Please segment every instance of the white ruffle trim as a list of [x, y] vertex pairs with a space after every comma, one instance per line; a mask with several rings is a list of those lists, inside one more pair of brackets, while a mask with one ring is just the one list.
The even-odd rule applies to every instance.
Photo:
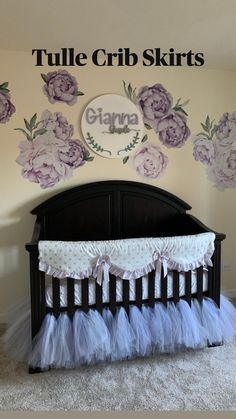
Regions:
[[186, 271], [193, 270], [201, 266], [212, 266], [211, 258], [214, 251], [214, 241], [215, 237], [214, 233], [203, 233], [195, 235], [159, 238], [145, 238], [90, 242], [76, 242], [44, 241], [39, 241], [39, 269], [48, 274], [62, 279], [68, 277], [76, 279], [83, 279], [93, 276], [100, 285], [102, 280], [109, 281], [109, 272], [119, 278], [129, 280], [136, 279], [145, 275], [153, 270], [160, 274], [162, 265], [164, 270], [164, 277], [167, 273], [167, 269], [187, 272]]
[[[39, 263], [39, 270], [44, 272], [48, 275], [56, 277], [60, 279], [64, 278], [69, 277], [73, 279], [83, 279], [91, 277], [95, 277], [94, 273], [94, 269], [89, 268], [84, 271], [78, 272], [70, 271], [72, 272], [61, 271], [47, 263], [40, 260]], [[140, 269], [132, 271], [123, 269], [111, 264], [109, 268], [109, 272], [117, 277], [122, 279], [129, 280], [137, 279], [143, 276], [156, 269], [156, 262], [152, 262]], [[212, 266], [211, 255], [212, 257], [212, 252], [209, 252], [202, 258], [189, 263], [178, 263], [169, 259], [166, 262], [168, 270], [176, 270], [179, 272], [185, 272], [196, 269], [202, 266]]]

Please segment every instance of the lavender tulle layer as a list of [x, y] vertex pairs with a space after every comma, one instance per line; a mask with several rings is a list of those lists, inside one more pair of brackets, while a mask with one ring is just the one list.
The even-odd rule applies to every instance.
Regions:
[[[29, 339], [22, 339], [25, 331], [20, 331], [18, 323], [18, 340], [8, 331], [5, 337], [5, 345], [10, 350], [14, 345], [14, 352], [19, 361], [25, 359], [31, 367], [44, 369], [53, 368], [74, 368], [85, 364], [89, 365], [101, 362], [114, 361], [148, 356], [160, 353], [172, 353], [189, 349], [199, 349], [210, 345], [223, 343], [232, 340], [236, 333], [236, 310], [233, 305], [225, 296], [221, 295], [220, 310], [210, 298], [205, 297], [200, 304], [196, 299], [192, 299], [191, 306], [182, 298], [177, 304], [168, 301], [167, 306], [156, 302], [153, 308], [145, 305], [140, 309], [133, 305], [129, 306], [129, 317], [123, 307], [117, 308], [114, 316], [108, 308], [104, 308], [102, 314], [92, 308], [86, 313], [79, 309], [75, 313], [72, 320], [65, 311], [56, 319], [53, 314], [47, 314], [38, 333], [31, 344]], [[20, 344], [20, 335], [23, 343]], [[25, 318], [23, 327], [27, 322]]]

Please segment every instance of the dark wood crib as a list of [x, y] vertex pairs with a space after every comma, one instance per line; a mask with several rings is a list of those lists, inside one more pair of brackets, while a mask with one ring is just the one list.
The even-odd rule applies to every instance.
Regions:
[[[31, 213], [37, 216], [31, 243], [26, 243], [26, 248], [30, 255], [31, 312], [32, 318], [32, 339], [39, 330], [46, 313], [52, 312], [57, 318], [61, 311], [67, 311], [71, 318], [78, 307], [75, 303], [74, 292], [75, 279], [67, 278], [67, 307], [60, 307], [60, 279], [52, 277], [53, 302], [52, 307], [47, 307], [45, 299], [45, 273], [38, 270], [39, 259], [38, 240], [55, 240], [66, 241], [109, 240], [145, 237], [164, 237], [196, 234], [213, 231], [187, 212], [192, 207], [172, 194], [159, 188], [142, 183], [118, 180], [97, 182], [75, 187], [52, 197], [33, 209]], [[224, 234], [214, 232], [216, 236], [215, 241], [215, 250], [212, 258], [213, 266], [208, 268], [208, 290], [203, 293], [203, 267], [197, 268], [197, 292], [191, 295], [191, 271], [185, 273], [185, 293], [184, 297], [179, 296], [179, 271], [173, 271], [173, 296], [171, 300], [177, 303], [183, 297], [190, 304], [193, 297], [201, 301], [204, 295], [208, 296], [213, 299], [218, 306], [220, 305], [221, 244], [225, 238]], [[109, 273], [109, 303], [103, 303], [102, 298], [102, 286], [96, 283], [95, 305], [89, 306], [88, 287], [88, 279], [82, 279], [82, 304], [80, 308], [85, 311], [92, 307], [101, 312], [104, 306], [108, 306], [114, 314], [117, 305], [121, 305], [129, 312], [129, 280], [123, 280], [123, 303], [116, 302], [116, 278]], [[142, 300], [142, 277], [136, 280], [135, 294], [136, 298], [131, 302], [139, 307], [143, 304], [153, 306], [156, 300], [167, 305], [167, 283], [162, 270], [161, 277], [161, 295], [159, 299], [155, 299], [154, 291], [155, 271], [148, 273], [148, 300]]]

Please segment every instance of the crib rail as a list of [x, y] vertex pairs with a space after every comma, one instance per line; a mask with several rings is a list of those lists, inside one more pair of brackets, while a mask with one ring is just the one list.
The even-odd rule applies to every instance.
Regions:
[[[173, 270], [173, 297], [168, 299], [168, 286], [167, 279], [161, 269], [160, 286], [160, 298], [155, 298], [155, 271], [148, 273], [148, 295], [146, 299], [143, 298], [143, 284], [142, 278], [136, 279], [135, 300], [130, 303], [130, 282], [127, 280], [123, 280], [122, 298], [122, 303], [116, 300], [116, 293], [117, 281], [115, 277], [110, 274], [109, 289], [109, 303], [103, 302], [103, 287], [95, 282], [95, 304], [89, 304], [89, 278], [81, 280], [81, 285], [82, 303], [80, 308], [86, 312], [92, 307], [102, 312], [103, 307], [109, 307], [112, 312], [115, 313], [116, 307], [122, 305], [129, 315], [129, 304], [134, 304], [141, 308], [142, 304], [147, 304], [153, 308], [155, 301], [161, 301], [165, 306], [169, 300], [177, 303], [181, 297], [185, 299], [190, 306], [192, 298], [196, 298], [200, 303], [204, 296], [208, 296], [214, 300], [219, 307], [220, 295], [220, 242], [216, 244], [216, 249], [212, 259], [213, 261], [213, 266], [208, 268], [208, 290], [203, 292], [203, 267], [197, 268], [197, 287], [196, 294], [191, 294], [192, 276], [191, 271], [185, 273], [185, 295], [180, 297], [179, 283], [179, 273]], [[76, 281], [72, 278], [67, 278], [67, 306], [63, 307], [60, 300], [60, 280], [57, 278], [52, 278], [52, 307], [47, 307], [46, 303], [45, 292], [46, 288], [45, 283], [45, 273], [38, 271], [38, 253], [35, 248], [30, 254], [31, 278], [31, 295], [32, 317], [32, 336], [34, 337], [38, 331], [47, 312], [52, 312], [56, 318], [62, 312], [66, 310], [72, 319], [75, 311], [79, 306], [75, 303], [75, 287]]]
[[[154, 307], [155, 302], [159, 301], [166, 305], [168, 301], [172, 301], [176, 304], [182, 298], [186, 300], [191, 307], [191, 299], [196, 297], [200, 303], [205, 295], [209, 295], [209, 291], [203, 292], [203, 267], [197, 268], [197, 289], [195, 294], [191, 294], [191, 271], [185, 272], [185, 295], [180, 297], [180, 289], [179, 272], [175, 271], [169, 271], [173, 276], [173, 295], [170, 299], [167, 295], [168, 284], [167, 283], [167, 277], [164, 277], [163, 268], [161, 272], [160, 283], [160, 292], [161, 294], [159, 298], [155, 298], [155, 271], [151, 271], [148, 275], [148, 298], [143, 298], [143, 278], [138, 278], [135, 282], [135, 300], [130, 300], [130, 284], [129, 280], [122, 280], [122, 302], [117, 301], [117, 279], [114, 275], [110, 274], [109, 287], [109, 302], [103, 302], [103, 286], [93, 280], [86, 278], [79, 281], [81, 293], [81, 305], [77, 305], [75, 301], [75, 285], [76, 281], [72, 278], [67, 278], [66, 282], [67, 296], [67, 305], [62, 304], [60, 293], [60, 279], [53, 277], [51, 278], [52, 298], [52, 307], [46, 307], [45, 289], [46, 291], [45, 280], [45, 274], [40, 271], [41, 291], [42, 304], [43, 308], [42, 313], [51, 312], [57, 318], [62, 311], [67, 311], [70, 317], [72, 318], [76, 309], [79, 308], [86, 312], [91, 308], [96, 308], [101, 314], [103, 307], [109, 307], [112, 313], [115, 313], [117, 306], [122, 305], [129, 315], [129, 305], [133, 304], [140, 308], [144, 304]], [[91, 285], [91, 281], [94, 281], [95, 295], [95, 304], [89, 304], [90, 295], [89, 288]]]

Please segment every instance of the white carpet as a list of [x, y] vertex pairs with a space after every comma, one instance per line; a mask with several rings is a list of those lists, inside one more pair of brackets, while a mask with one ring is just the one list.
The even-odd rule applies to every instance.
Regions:
[[162, 410], [188, 411], [195, 410], [236, 410], [236, 343], [231, 343], [223, 346], [173, 355], [164, 355], [148, 358], [83, 368], [75, 370], [54, 370], [41, 374], [29, 375], [26, 366], [10, 361], [3, 353], [0, 357], [0, 410], [31, 410], [35, 411], [52, 410], [76, 410], [80, 411], [113, 410]]

